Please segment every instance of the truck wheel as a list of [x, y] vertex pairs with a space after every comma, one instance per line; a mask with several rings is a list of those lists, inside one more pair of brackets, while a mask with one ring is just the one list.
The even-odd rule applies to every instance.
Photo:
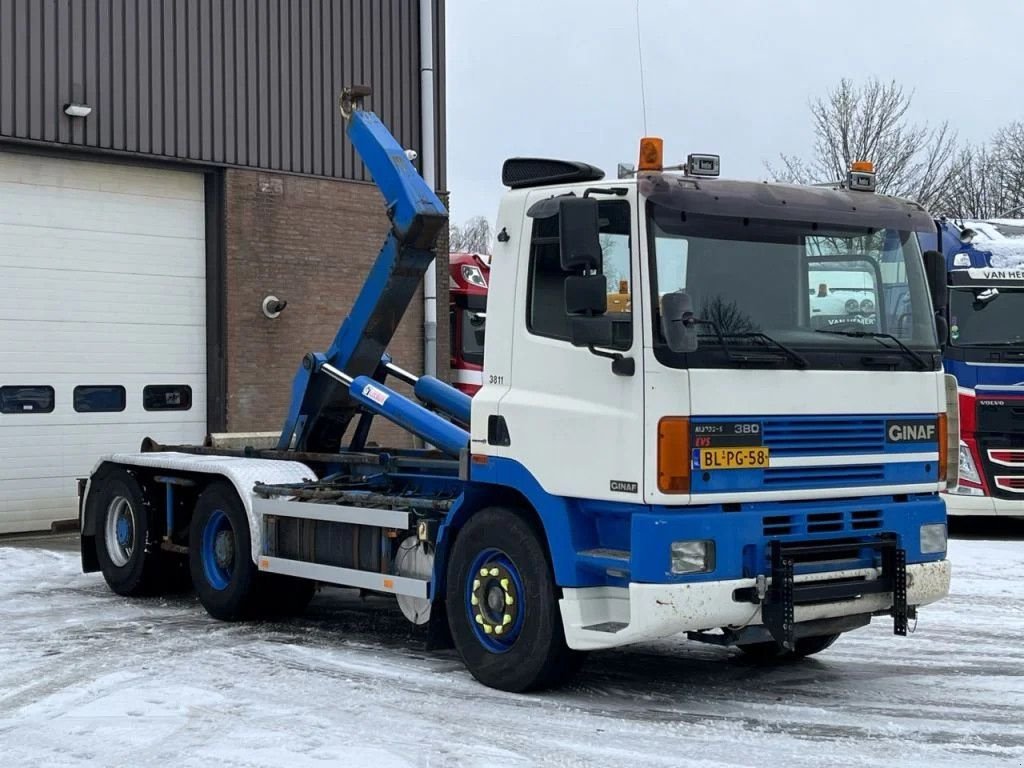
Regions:
[[830, 647], [838, 638], [839, 634], [813, 636], [796, 639], [794, 651], [786, 651], [780, 643], [774, 641], [758, 643], [742, 644], [737, 646], [743, 653], [752, 659], [762, 662], [781, 661], [807, 657], [818, 653]]
[[494, 688], [515, 692], [554, 687], [563, 683], [578, 670], [584, 655], [567, 648], [556, 596], [556, 588], [543, 539], [535, 527], [515, 510], [495, 507], [482, 510], [469, 520], [455, 540], [448, 563], [446, 599], [447, 614], [454, 644], [471, 674], [481, 683]]
[[241, 501], [232, 486], [218, 482], [205, 489], [198, 498], [190, 525], [189, 536], [189, 563], [192, 580], [201, 602], [210, 615], [220, 620], [231, 621], [253, 618], [257, 615], [259, 572], [251, 557], [251, 539], [248, 519]]
[[134, 477], [123, 469], [111, 469], [102, 477], [94, 509], [97, 515], [95, 543], [100, 569], [109, 587], [116, 593], [123, 596], [140, 596], [158, 592], [162, 583], [160, 571], [162, 553], [154, 544], [150, 514], [142, 488]]

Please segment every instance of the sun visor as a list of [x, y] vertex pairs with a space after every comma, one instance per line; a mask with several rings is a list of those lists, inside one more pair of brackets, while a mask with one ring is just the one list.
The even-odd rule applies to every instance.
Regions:
[[664, 216], [677, 220], [680, 212], [717, 216], [802, 222], [849, 227], [887, 228], [903, 231], [933, 232], [936, 225], [925, 209], [916, 203], [882, 195], [853, 192], [839, 188], [723, 180], [698, 180], [652, 173], [639, 179], [639, 192], [660, 208], [654, 214], [656, 220]]

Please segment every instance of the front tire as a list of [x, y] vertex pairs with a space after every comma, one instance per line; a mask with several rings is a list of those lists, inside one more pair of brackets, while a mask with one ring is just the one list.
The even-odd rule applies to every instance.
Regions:
[[743, 644], [737, 646], [745, 655], [756, 661], [764, 663], [780, 662], [808, 657], [821, 652], [830, 647], [838, 638], [839, 634], [812, 636], [796, 639], [794, 651], [787, 651], [780, 643], [773, 641], [757, 643]]
[[506, 691], [517, 692], [555, 687], [567, 681], [579, 668], [584, 655], [567, 647], [557, 600], [555, 584], [542, 534], [518, 510], [494, 507], [476, 513], [458, 534], [451, 551], [447, 572], [446, 609], [454, 645], [472, 675], [484, 685]]
[[99, 485], [95, 510], [97, 516], [95, 541], [97, 558], [104, 578], [111, 590], [120, 595], [130, 597], [155, 594], [160, 591], [162, 584], [161, 572], [162, 554], [158, 546], [150, 508], [147, 502], [142, 488], [134, 476], [124, 469], [113, 469], [97, 480]]

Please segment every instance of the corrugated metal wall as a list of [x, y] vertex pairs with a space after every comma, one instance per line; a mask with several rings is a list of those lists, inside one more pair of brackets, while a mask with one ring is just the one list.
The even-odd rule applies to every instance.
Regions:
[[[374, 87], [369, 103], [405, 146], [419, 148], [419, 18], [417, 0], [0, 0], [0, 137], [339, 178], [365, 179], [364, 172], [344, 138], [335, 100], [342, 86], [358, 82]], [[435, 64], [437, 79], [439, 188], [444, 188], [444, 0], [434, 0], [436, 25]], [[83, 120], [66, 117], [61, 109], [68, 100], [92, 105], [93, 113]]]

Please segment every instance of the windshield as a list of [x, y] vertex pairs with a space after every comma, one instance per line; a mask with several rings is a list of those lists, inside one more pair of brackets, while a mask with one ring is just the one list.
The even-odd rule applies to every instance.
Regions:
[[465, 361], [473, 364], [482, 365], [484, 357], [485, 317], [484, 313], [462, 308], [462, 331], [461, 335], [462, 341], [462, 356]]
[[[762, 336], [800, 351], [813, 367], [862, 367], [865, 353], [900, 354], [899, 344], [892, 339], [865, 338], [866, 334], [890, 335], [909, 348], [933, 353], [937, 349], [931, 308], [916, 233], [910, 231], [692, 214], [648, 203], [655, 308], [667, 292], [684, 291], [691, 297], [695, 315], [700, 321], [698, 351], [687, 356], [670, 353], [663, 344], [658, 357], [668, 365], [721, 367], [729, 362], [722, 354], [721, 341], [732, 347], [758, 345], [758, 351], [780, 356]], [[660, 317], [655, 313], [655, 338], [660, 341]]]
[[952, 288], [950, 294], [950, 340], [953, 345], [961, 347], [992, 345], [1011, 345], [1024, 346], [1024, 290], [1016, 289], [980, 287]]

